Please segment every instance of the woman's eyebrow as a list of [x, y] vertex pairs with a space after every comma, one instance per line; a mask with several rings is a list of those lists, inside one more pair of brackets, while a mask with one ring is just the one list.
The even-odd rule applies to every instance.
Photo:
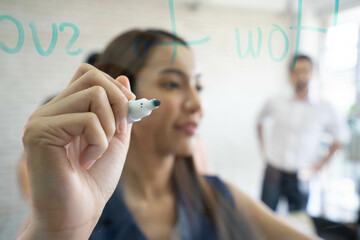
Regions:
[[187, 74], [184, 72], [178, 69], [172, 68], [170, 68], [168, 69], [163, 70], [159, 73], [161, 74], [165, 74], [172, 73], [178, 75], [183, 78], [187, 78]]
[[[159, 73], [162, 74], [166, 74], [171, 73], [176, 74], [183, 78], [188, 78], [188, 75], [184, 72], [181, 70], [174, 68], [170, 68], [168, 69], [163, 70]], [[195, 76], [196, 79], [199, 79], [201, 77], [201, 73], [197, 73]]]

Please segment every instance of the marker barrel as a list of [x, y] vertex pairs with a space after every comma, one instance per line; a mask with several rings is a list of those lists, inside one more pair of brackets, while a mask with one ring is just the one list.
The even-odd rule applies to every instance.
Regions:
[[160, 100], [154, 99], [149, 100], [145, 98], [141, 98], [143, 99], [133, 100], [129, 101], [129, 112], [127, 120], [128, 120], [128, 123], [131, 123], [139, 121], [144, 117], [145, 117], [151, 114], [152, 110], [156, 109], [161, 104]]

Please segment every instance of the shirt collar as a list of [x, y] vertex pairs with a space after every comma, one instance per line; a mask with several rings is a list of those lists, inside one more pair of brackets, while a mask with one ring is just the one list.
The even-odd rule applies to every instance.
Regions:
[[[304, 101], [303, 99], [303, 101], [309, 103], [309, 104], [314, 105], [319, 102], [319, 98], [317, 97], [313, 94], [312, 93], [310, 90], [307, 97]], [[295, 93], [293, 90], [291, 97], [292, 100], [298, 101], [302, 101], [302, 100], [297, 99], [295, 95]]]

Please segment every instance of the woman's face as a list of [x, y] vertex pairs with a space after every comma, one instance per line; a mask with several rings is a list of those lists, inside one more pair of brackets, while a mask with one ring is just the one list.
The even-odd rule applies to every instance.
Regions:
[[194, 58], [192, 53], [186, 46], [178, 46], [175, 62], [171, 64], [171, 57], [173, 53], [173, 46], [155, 46], [150, 49], [148, 58], [144, 67], [138, 73], [136, 77], [136, 89], [133, 89], [138, 99], [143, 98], [151, 99], [155, 98], [161, 100], [161, 104], [159, 108], [153, 111], [151, 115], [134, 124], [132, 134], [132, 143], [145, 148], [153, 148], [160, 154], [175, 154], [179, 156], [189, 156], [192, 152], [192, 143], [199, 123], [202, 117], [202, 110], [199, 93], [201, 89], [200, 76], [196, 71]]

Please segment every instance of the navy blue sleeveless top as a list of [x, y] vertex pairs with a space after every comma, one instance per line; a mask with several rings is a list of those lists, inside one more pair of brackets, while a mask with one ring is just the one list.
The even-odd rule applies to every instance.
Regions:
[[[121, 190], [118, 186], [112, 196], [107, 203], [99, 220], [90, 237], [90, 240], [147, 240], [146, 236], [141, 231], [138, 227], [130, 211], [127, 207], [122, 196]], [[194, 209], [194, 220], [191, 221], [191, 226], [190, 226], [183, 201], [179, 197], [177, 200], [177, 208], [178, 214], [177, 225], [179, 234], [178, 239], [185, 240], [191, 240], [200, 239], [213, 240], [217, 239], [214, 227], [210, 219], [203, 215], [198, 211]], [[205, 179], [233, 206], [235, 206], [233, 197], [230, 191], [223, 181], [216, 176], [205, 176]], [[189, 228], [196, 229], [196, 232], [192, 231], [189, 231]]]

